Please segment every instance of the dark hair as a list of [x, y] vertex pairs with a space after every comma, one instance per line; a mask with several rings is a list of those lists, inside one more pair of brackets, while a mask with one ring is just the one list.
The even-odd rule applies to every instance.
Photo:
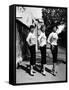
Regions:
[[56, 27], [57, 30], [58, 26], [56, 25], [52, 28]]
[[45, 25], [41, 25], [41, 30], [42, 32], [43, 27], [47, 27]]
[[57, 24], [53, 24], [51, 27], [52, 31], [54, 27], [58, 28], [58, 25]]
[[31, 30], [31, 28], [35, 28], [32, 24], [30, 27]]

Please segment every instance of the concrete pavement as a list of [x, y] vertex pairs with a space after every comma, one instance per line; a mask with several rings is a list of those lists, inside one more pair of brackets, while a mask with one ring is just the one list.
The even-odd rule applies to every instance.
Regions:
[[36, 67], [34, 69], [36, 73], [34, 73], [35, 75], [34, 76], [30, 76], [29, 71], [29, 61], [23, 61], [20, 66], [19, 69], [16, 69], [16, 82], [19, 83], [30, 83], [39, 82], [43, 82], [58, 81], [65, 81], [66, 79], [66, 50], [63, 48], [59, 47], [58, 50], [58, 62], [56, 66], [56, 68], [57, 72], [58, 72], [56, 76], [54, 76], [51, 74], [52, 64], [52, 58], [51, 51], [49, 50], [47, 50], [47, 52], [49, 55], [47, 57], [46, 74], [46, 76], [43, 76], [40, 72], [40, 52], [37, 53], [37, 60]]

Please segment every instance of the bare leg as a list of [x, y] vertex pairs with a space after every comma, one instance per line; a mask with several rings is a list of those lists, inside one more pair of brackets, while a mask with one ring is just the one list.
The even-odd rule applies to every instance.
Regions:
[[30, 73], [33, 77], [34, 76], [33, 69], [33, 65], [31, 65], [30, 68]]
[[56, 63], [53, 63], [52, 74], [55, 75], [56, 75], [57, 71], [56, 73]]
[[43, 65], [42, 73], [45, 77], [46, 76], [45, 65], [44, 63]]

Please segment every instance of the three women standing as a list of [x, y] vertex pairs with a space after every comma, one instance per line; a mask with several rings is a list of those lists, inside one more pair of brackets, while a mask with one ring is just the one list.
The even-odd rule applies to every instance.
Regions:
[[[31, 55], [30, 62], [30, 73], [33, 77], [34, 74], [33, 71], [33, 67], [36, 63], [36, 48], [35, 50], [36, 44], [36, 37], [34, 33], [34, 27], [32, 24], [30, 27], [30, 34], [29, 32], [28, 36], [26, 40], [28, 43]], [[46, 44], [47, 40], [45, 33], [46, 28], [44, 24], [42, 27], [41, 25], [41, 32], [39, 37], [38, 38], [39, 45], [41, 54], [41, 72], [45, 77], [46, 73], [46, 69], [45, 71], [46, 63], [46, 46], [47, 42]], [[55, 70], [56, 72], [55, 67], [57, 61], [57, 57], [58, 47], [57, 42], [58, 38], [58, 34], [56, 32], [57, 28], [58, 27], [54, 26], [53, 31], [49, 36], [48, 38], [48, 42], [51, 46], [51, 50], [53, 58], [53, 64], [52, 73], [55, 74]]]

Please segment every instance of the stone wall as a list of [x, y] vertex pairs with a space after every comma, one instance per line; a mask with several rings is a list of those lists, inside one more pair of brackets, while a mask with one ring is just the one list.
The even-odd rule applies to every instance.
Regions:
[[24, 25], [19, 22], [17, 22], [16, 25], [16, 65], [19, 61], [20, 62], [26, 59], [27, 61], [28, 59], [26, 58], [30, 57], [30, 54], [27, 42], [26, 43], [26, 38], [29, 32], [28, 28]]

